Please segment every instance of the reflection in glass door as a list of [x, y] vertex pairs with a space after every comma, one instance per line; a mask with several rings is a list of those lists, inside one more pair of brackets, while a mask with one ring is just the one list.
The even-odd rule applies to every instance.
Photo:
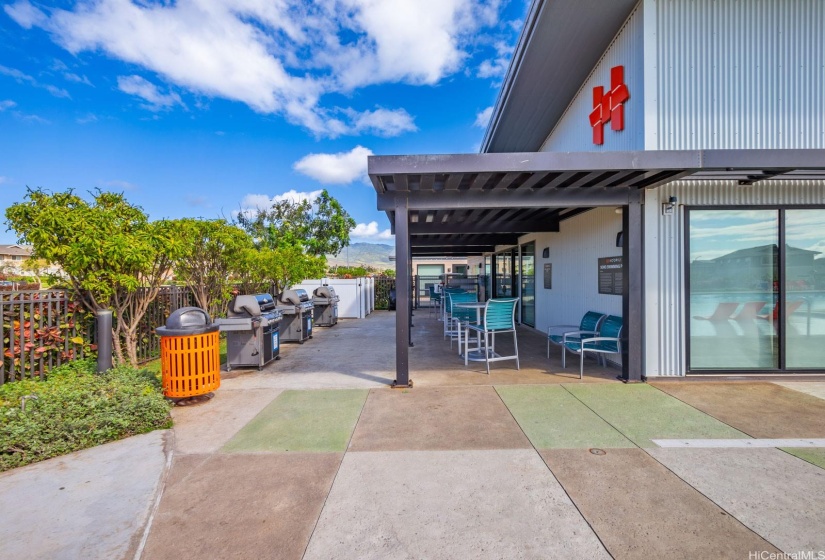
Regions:
[[771, 319], [779, 300], [779, 210], [694, 210], [689, 210], [689, 292], [688, 296], [689, 322], [689, 370], [762, 370], [779, 368], [779, 336], [776, 323]]
[[521, 246], [520, 266], [521, 282], [521, 323], [535, 327], [535, 242], [531, 242]]
[[495, 255], [495, 298], [502, 298], [513, 297], [513, 275], [514, 253], [513, 249]]
[[785, 210], [785, 279], [786, 293], [784, 315], [786, 346], [786, 369], [822, 369], [825, 365], [825, 253], [825, 210]]

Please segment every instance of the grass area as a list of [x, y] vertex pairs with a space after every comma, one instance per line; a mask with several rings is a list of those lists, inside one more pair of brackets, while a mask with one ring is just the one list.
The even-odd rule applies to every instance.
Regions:
[[[96, 363], [90, 360], [79, 360], [54, 369], [45, 381], [27, 380], [0, 385], [0, 471], [6, 470], [138, 434], [171, 427], [170, 405], [163, 396], [155, 374], [122, 365], [102, 374], [96, 374]], [[20, 405], [25, 396], [25, 411]]]

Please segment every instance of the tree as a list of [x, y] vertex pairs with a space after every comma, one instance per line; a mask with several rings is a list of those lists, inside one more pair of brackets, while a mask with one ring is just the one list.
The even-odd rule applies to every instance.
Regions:
[[268, 248], [273, 252], [262, 259], [266, 261], [272, 257], [271, 266], [264, 271], [276, 285], [278, 292], [293, 283], [309, 278], [323, 275], [325, 268], [325, 255], [338, 253], [349, 244], [349, 231], [355, 226], [355, 222], [337, 201], [325, 189], [313, 202], [285, 200], [276, 202], [268, 209], [260, 209], [251, 215], [241, 212], [238, 216], [238, 223], [249, 233], [258, 249]]
[[34, 278], [37, 284], [42, 284], [41, 278], [48, 269], [50, 264], [45, 259], [35, 258], [29, 258], [21, 263], [20, 268], [21, 272], [25, 273]]
[[267, 292], [273, 284], [275, 293], [280, 293], [288, 286], [308, 278], [319, 277], [324, 274], [326, 267], [325, 258], [306, 254], [297, 246], [286, 246], [274, 250], [267, 247], [263, 247], [259, 249], [248, 249], [241, 254], [237, 265], [236, 276], [240, 285], [239, 289], [244, 293], [258, 293]]
[[238, 223], [253, 237], [258, 247], [265, 246], [273, 249], [283, 246], [299, 245], [309, 254], [319, 256], [338, 253], [349, 244], [349, 232], [356, 224], [339, 202], [325, 190], [312, 202], [305, 200], [300, 201], [284, 200], [276, 202], [268, 209], [260, 209], [250, 216], [243, 213], [238, 214]]
[[224, 315], [231, 290], [231, 276], [239, 267], [244, 252], [253, 248], [251, 239], [247, 233], [238, 227], [223, 220], [182, 219], [176, 221], [178, 233], [183, 243], [184, 249], [174, 263], [175, 275], [191, 289], [198, 306], [206, 310], [213, 316]]
[[151, 302], [156, 298], [161, 285], [170, 272], [172, 263], [182, 247], [173, 223], [165, 220], [151, 222], [141, 208], [128, 203], [122, 194], [98, 191], [93, 192], [91, 204], [69, 190], [61, 194], [29, 189], [24, 202], [14, 204], [6, 210], [7, 224], [18, 233], [20, 242], [33, 245], [33, 258], [41, 258], [60, 265], [77, 295], [90, 311], [112, 309], [117, 319], [112, 333], [116, 357], [120, 364], [125, 361], [121, 342], [125, 343], [127, 360], [137, 366], [137, 329]]

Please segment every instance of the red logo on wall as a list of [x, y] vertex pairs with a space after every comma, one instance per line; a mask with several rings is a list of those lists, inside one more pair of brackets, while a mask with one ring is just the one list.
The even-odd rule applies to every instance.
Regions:
[[603, 86], [593, 87], [593, 110], [589, 116], [590, 124], [593, 129], [593, 142], [597, 145], [602, 145], [604, 141], [604, 125], [610, 122], [612, 131], [620, 131], [624, 129], [624, 104], [630, 97], [628, 87], [624, 82], [624, 66], [616, 66], [611, 69], [611, 82], [610, 91], [605, 95]]

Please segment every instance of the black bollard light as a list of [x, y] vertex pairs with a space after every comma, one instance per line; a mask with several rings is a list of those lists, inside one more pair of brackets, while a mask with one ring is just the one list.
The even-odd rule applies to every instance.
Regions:
[[97, 372], [102, 373], [112, 368], [112, 348], [113, 344], [112, 333], [112, 312], [109, 310], [100, 310], [96, 312], [96, 327], [98, 352], [97, 367]]

